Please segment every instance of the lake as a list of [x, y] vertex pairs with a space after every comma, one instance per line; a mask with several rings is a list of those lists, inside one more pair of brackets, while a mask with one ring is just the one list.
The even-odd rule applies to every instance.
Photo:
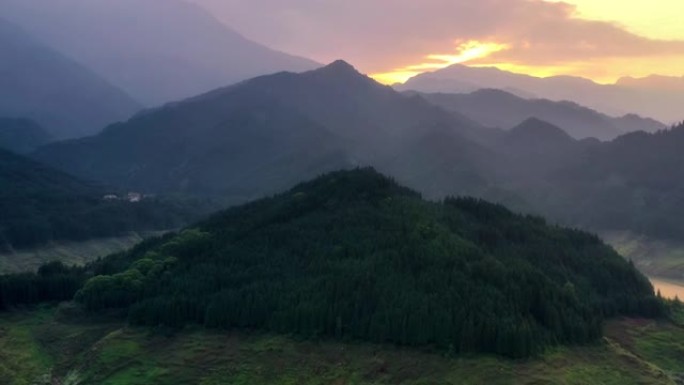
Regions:
[[649, 277], [656, 291], [659, 290], [664, 298], [674, 299], [676, 296], [680, 299], [684, 300], [684, 282], [669, 281], [660, 279], [654, 278]]

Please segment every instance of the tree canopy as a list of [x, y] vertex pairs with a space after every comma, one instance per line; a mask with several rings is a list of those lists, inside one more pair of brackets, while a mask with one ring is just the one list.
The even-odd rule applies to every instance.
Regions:
[[328, 174], [281, 195], [230, 209], [181, 233], [108, 261], [78, 292], [75, 299], [94, 312], [110, 308], [127, 308], [130, 322], [143, 325], [181, 327], [189, 323], [215, 328], [249, 328], [302, 335], [346, 338], [414, 346], [432, 345], [457, 352], [488, 352], [522, 358], [555, 344], [587, 343], [600, 337], [603, 318], [623, 314], [655, 316], [663, 312], [649, 282], [629, 263], [593, 235], [549, 225], [543, 219], [514, 214], [504, 207], [469, 198], [450, 198], [438, 203], [422, 200], [420, 196], [367, 168]]

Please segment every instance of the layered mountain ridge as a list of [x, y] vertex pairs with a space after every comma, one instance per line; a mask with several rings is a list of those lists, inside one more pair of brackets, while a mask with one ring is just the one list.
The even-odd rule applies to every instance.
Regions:
[[111, 126], [99, 136], [47, 146], [36, 153], [36, 158], [81, 176], [148, 191], [173, 191], [220, 194], [239, 201], [278, 191], [307, 176], [314, 176], [321, 172], [358, 165], [374, 164], [383, 169], [411, 173], [398, 165], [397, 154], [412, 152], [411, 147], [431, 136], [439, 135], [454, 147], [466, 149], [463, 154], [455, 152], [450, 157], [467, 162], [488, 162], [489, 151], [466, 137], [478, 131], [477, 125], [466, 119], [438, 108], [420, 98], [408, 98], [360, 74], [348, 63], [339, 61], [320, 69], [299, 74], [285, 72], [257, 78], [140, 114], [127, 122]]
[[43, 126], [54, 138], [63, 139], [95, 134], [108, 124], [128, 118], [140, 108], [139, 104], [125, 93], [80, 64], [45, 45], [15, 25], [0, 18], [0, 49], [2, 56], [0, 63], [0, 117], [30, 119]]
[[[110, 126], [100, 136], [52, 144], [38, 150], [33, 157], [79, 176], [149, 193], [183, 193], [221, 197], [228, 204], [236, 204], [282, 191], [299, 181], [329, 171], [369, 165], [433, 199], [456, 195], [471, 195], [503, 203], [515, 209], [548, 215], [557, 221], [594, 230], [627, 228], [656, 236], [679, 237], [656, 223], [678, 223], [672, 208], [678, 200], [677, 175], [673, 168], [678, 155], [657, 158], [678, 146], [678, 129], [623, 135], [606, 143], [593, 138], [578, 140], [559, 127], [538, 118], [529, 118], [510, 130], [484, 127], [461, 113], [446, 110], [430, 102], [430, 96], [399, 93], [357, 72], [350, 64], [339, 61], [317, 70], [298, 74], [285, 72], [259, 77], [136, 115], [128, 121]], [[622, 155], [613, 149], [625, 142], [633, 143], [641, 158], [616, 162]], [[659, 209], [649, 212], [634, 203], [644, 198], [657, 200]], [[670, 181], [666, 189], [656, 190], [655, 176]], [[621, 173], [651, 176], [626, 181]], [[602, 119], [601, 115], [579, 108], [579, 113]], [[579, 107], [555, 103], [566, 112]], [[642, 144], [631, 137], [655, 138]], [[611, 194], [623, 197], [611, 200]]]
[[[681, 106], [684, 102], [684, 88], [668, 89], [650, 86], [651, 81], [623, 81], [616, 84], [599, 84], [587, 79], [569, 76], [555, 76], [544, 78], [504, 71], [494, 67], [470, 67], [459, 63], [440, 70], [421, 74], [409, 80], [405, 84], [397, 85], [397, 89], [404, 91], [410, 90], [431, 93], [469, 93], [482, 89], [498, 89], [505, 90], [526, 99], [548, 99], [554, 101], [572, 101], [612, 116], [622, 116], [626, 114], [637, 114], [644, 117], [656, 119], [667, 124], [682, 121]], [[668, 84], [676, 84], [678, 80], [669, 79]]]
[[420, 94], [427, 100], [447, 110], [463, 114], [483, 125], [508, 129], [532, 117], [544, 120], [559, 127], [577, 139], [596, 138], [602, 140], [610, 140], [630, 132], [637, 131], [654, 132], [668, 128], [667, 126], [652, 119], [643, 118], [633, 114], [617, 118], [609, 116], [571, 102], [558, 102], [542, 99], [526, 99], [504, 91], [492, 89], [483, 89], [467, 94]]
[[52, 0], [3, 0], [3, 16], [26, 29], [52, 47], [86, 66], [148, 107], [187, 98], [224, 85], [261, 75], [284, 70], [301, 71], [317, 68], [319, 64], [311, 60], [276, 51], [248, 39], [223, 24], [199, 6], [182, 0]]

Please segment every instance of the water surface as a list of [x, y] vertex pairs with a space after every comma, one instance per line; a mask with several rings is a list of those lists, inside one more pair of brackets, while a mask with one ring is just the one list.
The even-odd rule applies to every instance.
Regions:
[[669, 280], [665, 280], [651, 277], [649, 278], [657, 292], [659, 289], [663, 297], [671, 299], [677, 298], [684, 300], [684, 282], [680, 282]]

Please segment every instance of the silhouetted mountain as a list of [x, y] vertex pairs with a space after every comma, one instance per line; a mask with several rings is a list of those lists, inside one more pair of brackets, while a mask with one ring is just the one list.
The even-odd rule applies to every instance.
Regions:
[[[500, 176], [497, 181], [504, 184], [499, 188], [505, 188], [510, 193], [516, 191], [518, 203], [505, 200], [497, 200], [519, 210], [538, 212], [543, 212], [534, 203], [535, 196], [530, 192], [538, 192], [545, 188], [545, 176], [563, 167], [567, 167], [575, 162], [590, 147], [596, 144], [589, 140], [578, 141], [574, 139], [558, 127], [536, 118], [530, 118], [513, 128], [489, 143], [488, 147], [500, 156], [505, 157], [508, 167], [504, 170], [509, 174]], [[495, 200], [496, 196], [484, 195]]]
[[0, 148], [8, 150], [17, 153], [30, 153], [40, 146], [44, 145], [52, 140], [51, 136], [39, 125], [32, 121], [25, 119], [18, 119], [0, 118]]
[[635, 115], [630, 115], [620, 118], [615, 118], [605, 115], [571, 102], [557, 102], [541, 99], [530, 100], [524, 99], [507, 92], [491, 89], [486, 89], [467, 94], [421, 94], [427, 100], [445, 109], [463, 114], [483, 125], [504, 128], [508, 128], [519, 124], [529, 118], [535, 117], [560, 127], [566, 132], [577, 139], [593, 137], [603, 140], [610, 140], [626, 133], [639, 130], [653, 132], [668, 128], [663, 124], [651, 119], [645, 119]]
[[130, 202], [126, 199], [104, 199], [105, 194], [113, 192], [101, 186], [85, 182], [16, 154], [0, 149], [0, 242], [0, 250], [35, 246], [58, 240], [72, 240], [76, 241], [99, 237], [117, 236], [131, 231], [172, 229], [181, 226], [198, 217], [201, 212], [196, 212], [197, 207], [184, 207], [177, 203], [150, 198], [136, 203]]
[[257, 78], [181, 102], [141, 113], [126, 123], [114, 125], [96, 137], [46, 146], [36, 154], [37, 158], [80, 176], [146, 191], [160, 192], [177, 191], [226, 196], [233, 203], [280, 191], [303, 179], [327, 171], [359, 164], [372, 164], [390, 172], [401, 180], [420, 185], [415, 177], [434, 170], [425, 169], [435, 164], [409, 169], [402, 166], [407, 158], [398, 155], [413, 152], [413, 148], [438, 135], [442, 139], [433, 143], [441, 146], [438, 152], [429, 144], [424, 150], [440, 160], [441, 154], [449, 159], [440, 173], [441, 179], [459, 183], [463, 192], [482, 187], [471, 184], [473, 169], [483, 170], [477, 177], [486, 180], [492, 167], [483, 166], [497, 158], [483, 147], [465, 138], [487, 130], [434, 106], [419, 97], [407, 97], [360, 74], [349, 64], [339, 61], [323, 68], [302, 74], [282, 73]]
[[680, 77], [656, 75], [652, 75], [650, 76], [641, 78], [625, 77], [618, 80], [617, 85], [628, 88], [677, 92], [684, 92], [684, 76]]
[[622, 84], [612, 85], [601, 85], [587, 79], [565, 76], [542, 78], [508, 72], [493, 68], [478, 68], [457, 64], [438, 71], [418, 75], [396, 88], [402, 90], [411, 90], [432, 93], [469, 93], [481, 89], [500, 89], [512, 92], [523, 98], [529, 98], [531, 94], [538, 98], [560, 101], [569, 100], [613, 116], [635, 113], [647, 117], [651, 117], [667, 123], [678, 121], [682, 119], [681, 105], [684, 105], [684, 89], [677, 92], [667, 92], [649, 87], [627, 87]]
[[549, 345], [593, 342], [601, 336], [603, 319], [623, 314], [657, 316], [663, 311], [648, 280], [623, 258], [593, 235], [547, 225], [543, 219], [516, 215], [503, 207], [470, 198], [448, 199], [440, 204], [422, 200], [419, 195], [368, 168], [327, 174], [280, 195], [227, 210], [171, 238], [160, 240], [92, 265], [92, 277], [74, 297], [88, 310], [98, 313], [107, 309], [127, 310], [129, 322], [138, 325], [177, 327], [193, 325], [227, 329], [244, 328], [316, 338], [320, 336], [414, 346], [430, 346], [453, 352], [488, 352], [519, 358], [542, 352]]
[[3, 16], [19, 24], [57, 49], [82, 63], [148, 106], [152, 106], [193, 96], [221, 86], [260, 75], [286, 70], [301, 71], [316, 68], [318, 64], [310, 60], [275, 51], [251, 41], [225, 26], [200, 7], [180, 0], [3, 0]]
[[522, 146], [526, 149], [545, 148], [552, 148], [567, 147], [574, 144], [575, 140], [560, 128], [552, 124], [537, 118], [529, 118], [517, 126], [510, 130], [507, 136], [508, 143]]
[[[612, 161], [644, 171], [644, 176], [680, 179], [678, 174], [667, 171], [679, 164], [677, 154], [664, 156], [656, 146], [634, 140], [635, 150], [614, 154], [610, 149], [633, 136], [623, 136], [612, 142], [601, 142], [595, 139], [575, 140], [558, 127], [533, 117], [508, 131], [485, 128], [458, 114], [445, 111], [417, 95], [401, 94], [360, 74], [349, 64], [339, 61], [323, 68], [301, 74], [282, 73], [256, 78], [184, 101], [140, 113], [127, 122], [113, 125], [97, 136], [53, 144], [40, 148], [34, 155], [36, 159], [82, 177], [143, 192], [160, 193], [176, 192], [223, 197], [229, 203], [237, 203], [282, 191], [299, 181], [327, 171], [369, 164], [432, 198], [466, 194], [506, 203], [517, 209], [547, 214], [562, 223], [605, 229], [612, 225], [640, 229], [633, 221], [644, 220], [644, 213], [637, 213], [632, 221], [615, 222], [605, 208], [630, 212], [630, 207], [614, 206], [639, 201], [632, 193], [653, 190], [665, 203], [676, 199], [676, 189], [657, 189], [645, 180], [635, 180], [624, 186], [609, 167], [602, 171], [599, 165]], [[675, 210], [662, 210], [663, 223], [679, 220]], [[649, 162], [649, 151], [656, 157], [663, 156], [673, 163]], [[630, 195], [631, 201], [618, 198], [611, 201], [609, 192]], [[675, 139], [661, 144], [676, 151]], [[631, 134], [660, 138], [663, 134]], [[636, 154], [630, 161], [621, 158]]]
[[54, 138], [72, 138], [96, 133], [107, 124], [129, 117], [140, 108], [138, 104], [120, 90], [112, 86], [89, 70], [40, 43], [13, 25], [0, 19], [0, 51], [2, 55], [0, 62], [0, 116], [28, 118], [37, 122], [47, 129]]

